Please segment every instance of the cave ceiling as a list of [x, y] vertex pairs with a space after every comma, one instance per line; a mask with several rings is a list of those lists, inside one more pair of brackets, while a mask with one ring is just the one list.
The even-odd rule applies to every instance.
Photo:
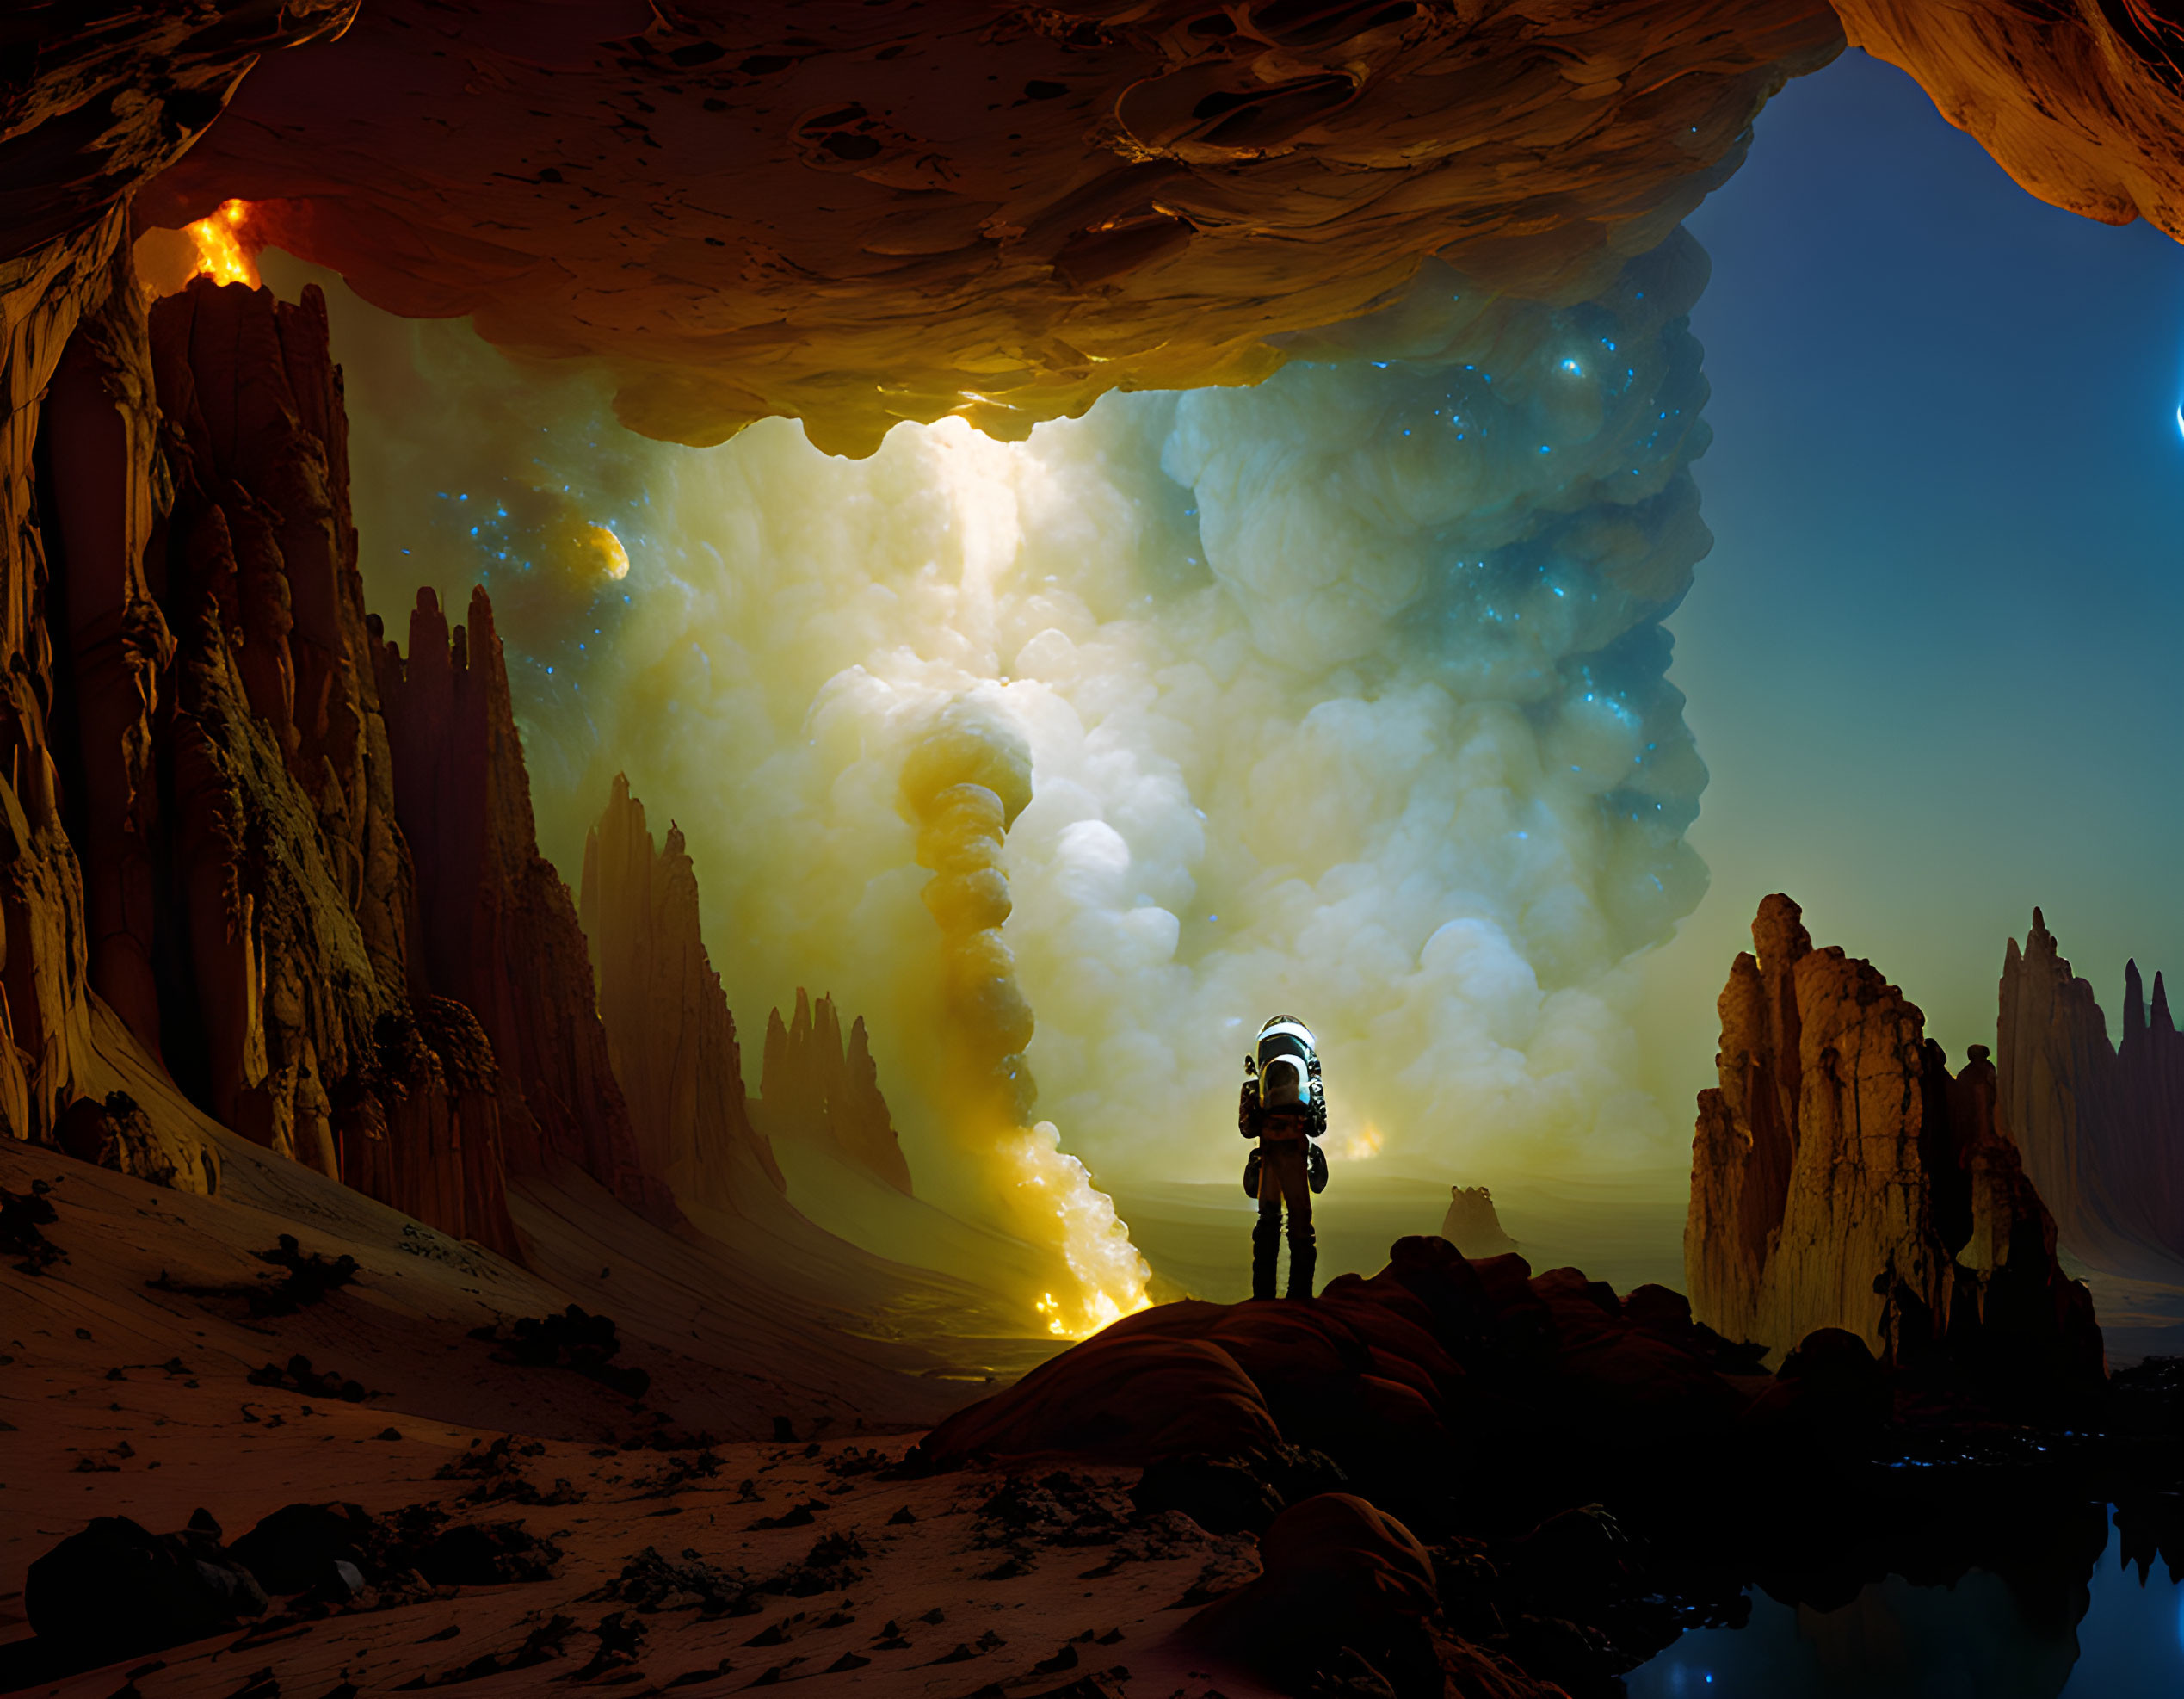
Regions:
[[1278, 363], [1266, 336], [1350, 318], [1398, 288], [1431, 252], [1484, 284], [1529, 295], [1582, 297], [1665, 234], [1734, 164], [1752, 116], [1784, 81], [1839, 52], [1842, 31], [1824, 0], [1494, 0], [1007, 4], [981, 0], [659, 5], [602, 0], [559, 6], [372, 0], [341, 40], [262, 64], [207, 140], [145, 195], [144, 217], [176, 225], [239, 195], [265, 239], [342, 272], [365, 299], [402, 315], [473, 314], [482, 334], [512, 352], [600, 359], [614, 373], [624, 420], [647, 435], [709, 443], [768, 413], [799, 416], [823, 448], [867, 453], [891, 423], [960, 413], [994, 434], [1019, 437], [1039, 418], [1079, 412], [1105, 390], [1253, 380]]
[[472, 316], [481, 334], [515, 355], [593, 362], [612, 379], [624, 421], [647, 436], [706, 444], [769, 414], [797, 417], [824, 448], [867, 454], [893, 423], [958, 415], [1003, 438], [1085, 408], [1105, 390], [1252, 381], [1280, 364], [1283, 336], [1370, 312], [1434, 255], [1480, 287], [1541, 300], [1580, 299], [1663, 235], [1737, 164], [1754, 115], [1790, 77], [1823, 66], [1848, 39], [1903, 66], [2033, 193], [2092, 218], [2184, 228], [2184, 33], [2166, 0], [1093, 0], [1039, 8], [974, 0], [805, 0], [764, 5], [631, 0], [363, 0], [362, 5], [121, 3], [90, 31], [62, 28], [82, 7], [26, 8], [0, 141], [18, 189], [8, 208], [15, 256], [128, 193], [139, 227], [182, 226], [233, 197], [250, 202], [250, 238], [338, 270], [366, 300], [404, 317]]

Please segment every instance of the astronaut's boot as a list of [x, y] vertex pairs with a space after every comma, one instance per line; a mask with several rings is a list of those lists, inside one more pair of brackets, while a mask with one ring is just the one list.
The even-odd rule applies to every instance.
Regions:
[[1317, 1257], [1314, 1228], [1307, 1224], [1300, 1226], [1293, 1226], [1289, 1229], [1290, 1270], [1286, 1296], [1292, 1300], [1311, 1300], [1314, 1295], [1314, 1278]]
[[1275, 1296], [1280, 1225], [1278, 1218], [1262, 1214], [1255, 1225], [1252, 1236], [1252, 1294], [1255, 1299], [1272, 1299]]

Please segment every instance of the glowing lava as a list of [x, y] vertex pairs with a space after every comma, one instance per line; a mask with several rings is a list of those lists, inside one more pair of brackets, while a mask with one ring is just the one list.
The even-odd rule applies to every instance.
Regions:
[[250, 256], [244, 250], [239, 232], [249, 214], [249, 204], [238, 199], [229, 199], [213, 214], [187, 226], [186, 232], [194, 247], [198, 274], [209, 276], [219, 284], [239, 283], [252, 287], [259, 287], [260, 278]]

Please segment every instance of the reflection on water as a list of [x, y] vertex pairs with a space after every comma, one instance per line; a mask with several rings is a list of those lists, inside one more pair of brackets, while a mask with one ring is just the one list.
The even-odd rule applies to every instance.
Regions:
[[2113, 1526], [2075, 1621], [2051, 1621], [2027, 1612], [2002, 1578], [1975, 1568], [1952, 1586], [1915, 1586], [1897, 1575], [1865, 1587], [1849, 1604], [1831, 1611], [1782, 1603], [1754, 1589], [1747, 1627], [1694, 1630], [1626, 1679], [1632, 1699], [2175, 1699], [2184, 1691], [2184, 1592], [2159, 1563], [2145, 1573], [2120, 1558]]

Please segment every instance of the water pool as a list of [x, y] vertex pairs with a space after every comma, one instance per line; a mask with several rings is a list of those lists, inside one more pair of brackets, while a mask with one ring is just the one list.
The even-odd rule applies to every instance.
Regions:
[[2029, 1616], [2011, 1586], [1997, 1575], [1975, 1568], [1949, 1586], [1919, 1586], [1895, 1575], [1866, 1587], [1848, 1604], [1831, 1611], [1781, 1603], [1757, 1589], [1749, 1590], [1750, 1616], [1744, 1627], [1694, 1629], [1626, 1678], [1632, 1699], [2176, 1699], [2184, 1695], [2184, 1589], [2158, 1560], [2145, 1575], [2121, 1558], [2112, 1511], [2107, 1546], [2093, 1566], [2075, 1621]]

